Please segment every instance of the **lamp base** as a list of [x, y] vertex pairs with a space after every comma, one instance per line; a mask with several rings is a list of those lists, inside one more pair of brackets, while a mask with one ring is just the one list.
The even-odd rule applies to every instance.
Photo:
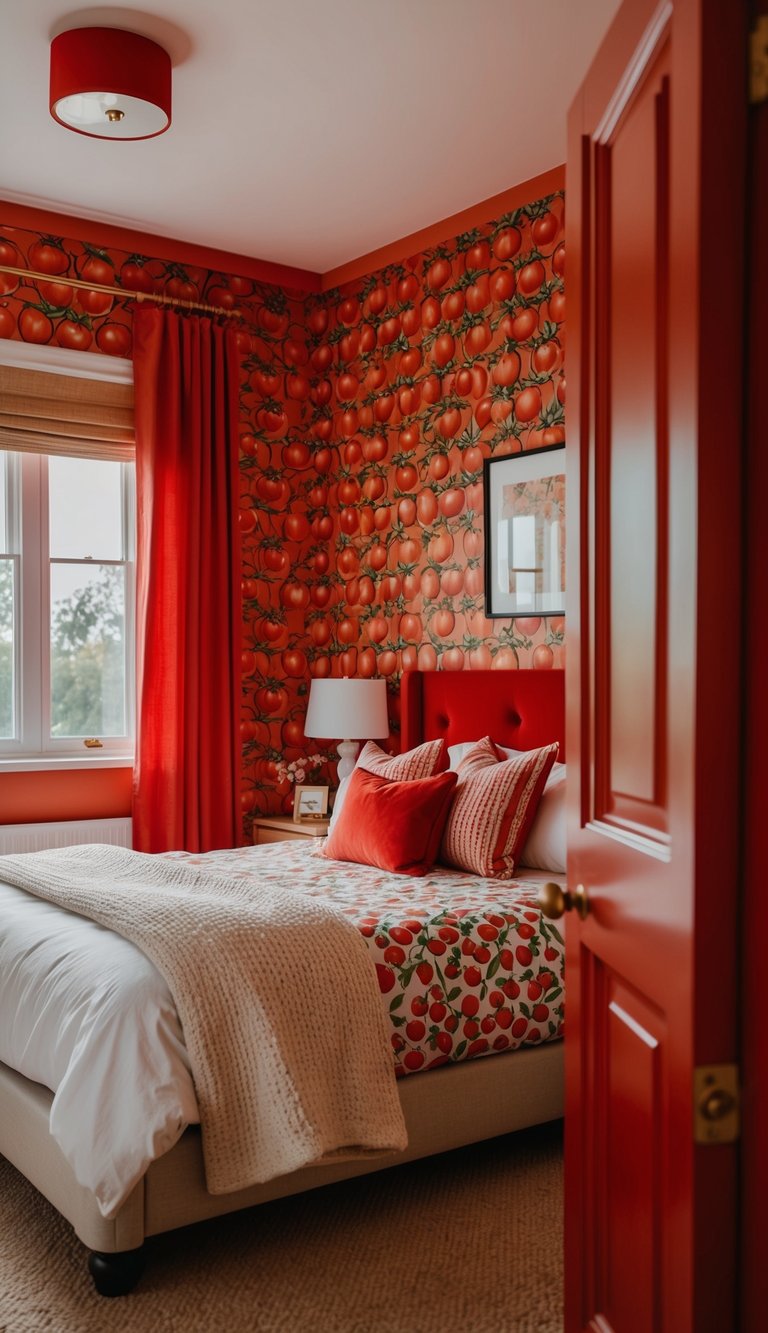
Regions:
[[359, 748], [358, 742], [354, 741], [340, 741], [337, 747], [339, 758], [337, 765], [337, 773], [339, 783], [353, 772]]

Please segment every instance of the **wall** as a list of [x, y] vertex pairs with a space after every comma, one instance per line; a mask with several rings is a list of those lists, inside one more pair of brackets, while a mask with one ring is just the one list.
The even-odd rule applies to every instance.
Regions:
[[351, 616], [358, 622], [357, 662], [351, 653], [344, 664], [368, 675], [374, 661], [378, 672], [392, 676], [416, 664], [447, 669], [562, 665], [562, 620], [487, 620], [483, 614], [482, 460], [564, 441], [563, 198], [558, 192], [341, 290], [333, 306], [334, 323], [326, 339], [337, 344], [339, 361], [332, 380], [337, 409], [332, 420], [341, 458], [335, 482], [338, 513], [334, 540], [340, 599], [336, 629], [343, 643], [350, 639], [343, 623]]
[[[319, 296], [306, 299], [306, 347], [301, 348], [294, 391], [311, 404], [308, 439], [283, 449], [283, 465], [258, 441], [259, 462], [275, 468], [274, 478], [258, 469], [252, 484], [253, 505], [245, 547], [249, 572], [246, 606], [247, 663], [256, 687], [246, 714], [245, 815], [275, 807], [275, 761], [287, 745], [290, 758], [315, 748], [302, 734], [307, 675], [385, 676], [389, 682], [392, 747], [397, 745], [399, 678], [405, 669], [548, 668], [564, 665], [563, 617], [489, 620], [484, 616], [482, 485], [483, 459], [565, 440], [563, 193], [559, 190]], [[303, 617], [300, 630], [290, 613], [295, 607]], [[290, 517], [280, 515], [290, 491]]]
[[[237, 308], [242, 321], [241, 508], [243, 623], [242, 803], [246, 838], [253, 813], [291, 807], [291, 792], [276, 785], [276, 762], [318, 748], [305, 740], [302, 725], [310, 676], [333, 674], [385, 675], [389, 684], [393, 747], [397, 745], [398, 677], [409, 666], [450, 669], [563, 666], [563, 618], [488, 621], [483, 614], [482, 459], [564, 440], [563, 195], [559, 188], [536, 198], [523, 187], [500, 200], [495, 218], [479, 206], [435, 242], [436, 227], [417, 253], [404, 242], [387, 250], [387, 263], [356, 276], [321, 294], [316, 275], [296, 273], [296, 290], [261, 281], [257, 261], [242, 261], [254, 276], [242, 276], [192, 263], [210, 256], [158, 238], [144, 238], [149, 255], [139, 252], [133, 236], [70, 218], [65, 228], [81, 239], [63, 239], [36, 217], [36, 228], [17, 226], [26, 211], [11, 209], [11, 226], [0, 225], [0, 262], [47, 272], [45, 283], [21, 283], [0, 273], [0, 335], [130, 356], [131, 301], [92, 292], [85, 284], [104, 281]], [[0, 775], [0, 822], [15, 820], [20, 820], [20, 799], [29, 819], [53, 819], [51, 775]], [[84, 278], [76, 298], [55, 279], [62, 274]], [[126, 805], [126, 784], [115, 769], [113, 806]], [[91, 815], [89, 789], [82, 783], [83, 816]], [[327, 763], [317, 777], [332, 781], [334, 768]]]
[[[270, 490], [272, 477], [285, 469], [276, 491], [286, 497], [300, 472], [292, 467], [292, 450], [285, 441], [305, 436], [309, 405], [295, 390], [289, 367], [304, 336], [305, 289], [320, 285], [315, 274], [243, 259], [243, 274], [204, 267], [205, 260], [227, 258], [207, 251], [113, 228], [2, 205], [0, 209], [0, 263], [46, 274], [40, 281], [0, 273], [0, 337], [128, 358], [132, 352], [132, 302], [137, 292], [156, 292], [188, 300], [200, 300], [239, 312], [242, 323], [241, 348], [244, 360], [241, 406], [244, 504], [250, 505], [257, 467], [256, 438], [265, 470], [260, 482], [262, 490]], [[0, 773], [0, 823], [130, 814], [131, 774], [122, 768], [90, 772]], [[247, 607], [250, 578], [258, 574], [246, 549], [243, 589]], [[95, 291], [88, 283], [124, 286], [126, 299]], [[248, 654], [244, 655], [245, 687], [250, 699], [253, 683]], [[293, 634], [303, 631], [302, 615], [296, 610], [289, 617]], [[63, 276], [84, 280], [76, 290], [56, 280]], [[240, 511], [244, 534], [249, 532], [251, 509]], [[260, 279], [261, 272], [280, 278], [282, 287]], [[270, 532], [282, 531], [283, 519], [270, 519]]]

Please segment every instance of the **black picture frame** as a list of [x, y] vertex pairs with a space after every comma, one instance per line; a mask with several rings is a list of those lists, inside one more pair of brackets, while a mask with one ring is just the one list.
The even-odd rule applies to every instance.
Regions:
[[488, 459], [484, 463], [484, 530], [485, 560], [484, 573], [485, 615], [489, 618], [511, 618], [565, 614], [565, 446], [561, 443]]

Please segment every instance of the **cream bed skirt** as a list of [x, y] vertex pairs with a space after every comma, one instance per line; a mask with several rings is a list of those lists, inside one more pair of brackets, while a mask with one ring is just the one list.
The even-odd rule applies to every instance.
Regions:
[[104, 1219], [93, 1195], [75, 1180], [71, 1169], [48, 1130], [52, 1093], [0, 1063], [0, 1151], [67, 1219], [85, 1245], [104, 1254], [139, 1248], [145, 1237], [343, 1179], [390, 1167], [561, 1117], [563, 1113], [563, 1045], [560, 1041], [445, 1066], [399, 1080], [398, 1088], [410, 1140], [406, 1151], [306, 1168], [237, 1193], [211, 1196], [205, 1187], [199, 1127], [193, 1125], [167, 1154], [154, 1161], [115, 1217]]

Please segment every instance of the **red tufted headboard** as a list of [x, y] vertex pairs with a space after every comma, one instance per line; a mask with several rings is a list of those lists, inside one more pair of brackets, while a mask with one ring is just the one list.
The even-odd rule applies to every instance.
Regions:
[[565, 760], [565, 719], [564, 674], [563, 670], [483, 670], [422, 672], [417, 670], [403, 673], [401, 684], [401, 747], [404, 752], [424, 740], [444, 737], [448, 745], [478, 739], [488, 734], [499, 744], [521, 750], [533, 749], [557, 740], [560, 744], [559, 761]]

